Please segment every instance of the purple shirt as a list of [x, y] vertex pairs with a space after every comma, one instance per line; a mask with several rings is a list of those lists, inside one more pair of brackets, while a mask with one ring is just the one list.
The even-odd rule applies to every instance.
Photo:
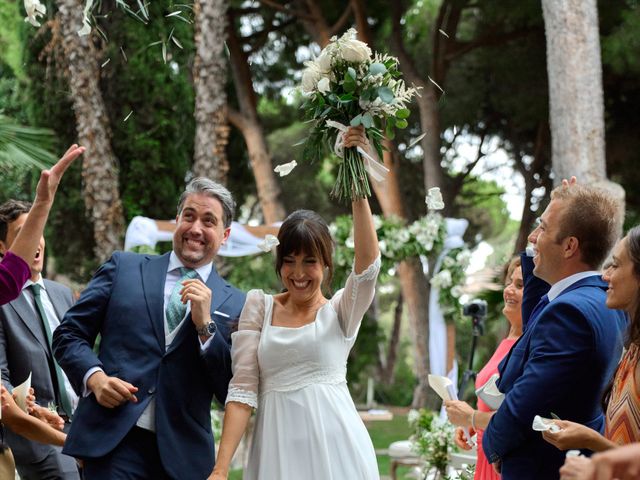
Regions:
[[13, 300], [19, 296], [23, 286], [30, 276], [30, 267], [23, 259], [9, 251], [8, 250], [0, 262], [0, 305], [3, 305]]

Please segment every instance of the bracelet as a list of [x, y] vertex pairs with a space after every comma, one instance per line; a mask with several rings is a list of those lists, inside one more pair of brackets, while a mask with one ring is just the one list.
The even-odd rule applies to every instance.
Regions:
[[475, 425], [475, 416], [476, 410], [473, 410], [471, 416], [471, 425], [473, 429], [477, 431], [477, 429]]

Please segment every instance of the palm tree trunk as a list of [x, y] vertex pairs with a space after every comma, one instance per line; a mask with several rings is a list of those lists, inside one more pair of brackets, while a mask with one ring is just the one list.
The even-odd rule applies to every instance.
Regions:
[[227, 70], [224, 49], [227, 21], [227, 0], [196, 0], [194, 4], [196, 53], [192, 70], [194, 82], [196, 131], [194, 145], [194, 158], [193, 171], [195, 176], [205, 176], [225, 184], [229, 166], [226, 153], [229, 131], [226, 110], [226, 94], [225, 87]]
[[118, 163], [110, 143], [111, 131], [107, 113], [99, 85], [100, 71], [91, 36], [79, 36], [77, 32], [82, 26], [82, 14], [83, 6], [79, 0], [56, 0], [63, 32], [63, 43], [67, 65], [67, 69], [79, 143], [86, 147], [82, 166], [83, 192], [84, 202], [94, 228], [95, 254], [98, 260], [105, 261], [113, 251], [122, 247], [121, 239], [124, 233], [124, 219], [119, 190]]

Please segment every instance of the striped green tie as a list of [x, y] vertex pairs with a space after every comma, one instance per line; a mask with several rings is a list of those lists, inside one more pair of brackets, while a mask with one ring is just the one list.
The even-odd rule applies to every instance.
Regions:
[[[52, 357], [52, 361], [54, 365], [58, 389], [58, 398], [60, 406], [67, 416], [71, 417], [73, 412], [72, 409], [72, 405], [66, 390], [63, 373], [57, 362]], [[41, 300], [41, 285], [37, 284], [33, 284], [29, 287], [32, 289], [37, 310], [43, 324], [45, 330], [50, 351], [51, 351], [52, 337], [52, 333], [46, 313]]]
[[181, 277], [176, 283], [172, 291], [167, 304], [165, 313], [170, 334], [180, 324], [186, 313], [187, 305], [182, 303], [181, 298], [180, 291], [183, 287], [182, 282], [189, 279], [193, 279], [197, 277], [197, 272], [193, 269], [181, 267], [180, 272]]

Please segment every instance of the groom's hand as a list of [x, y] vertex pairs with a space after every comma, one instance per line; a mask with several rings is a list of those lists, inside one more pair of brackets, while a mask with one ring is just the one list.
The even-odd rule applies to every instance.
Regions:
[[191, 301], [191, 314], [192, 320], [196, 328], [200, 328], [211, 322], [211, 291], [200, 279], [191, 279], [183, 282], [183, 287], [181, 291], [181, 298], [183, 303]]
[[137, 403], [137, 398], [135, 394], [139, 389], [131, 384], [116, 377], [110, 377], [100, 370], [92, 374], [87, 381], [87, 386], [94, 394], [99, 404], [107, 408], [114, 408], [129, 401]]

